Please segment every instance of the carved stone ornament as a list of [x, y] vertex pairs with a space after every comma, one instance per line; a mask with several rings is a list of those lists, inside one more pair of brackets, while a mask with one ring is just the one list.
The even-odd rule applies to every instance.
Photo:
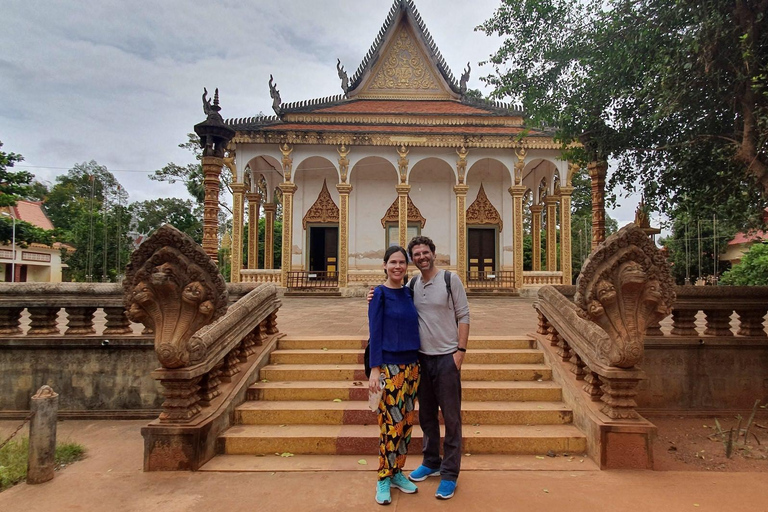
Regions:
[[378, 69], [368, 88], [371, 91], [394, 90], [435, 91], [441, 90], [428, 62], [406, 29], [401, 29], [399, 33], [393, 38], [394, 40], [383, 60], [382, 66]]
[[[420, 223], [420, 227], [423, 229], [426, 223], [426, 219], [421, 215], [420, 211], [413, 203], [409, 195], [407, 198], [407, 222], [416, 222]], [[399, 223], [399, 198], [396, 198], [391, 206], [390, 206], [385, 215], [381, 220], [382, 226], [386, 228], [387, 223]]]
[[498, 211], [488, 199], [481, 182], [481, 184], [476, 199], [468, 208], [466, 214], [466, 223], [469, 225], [498, 225], [500, 232], [503, 228], [503, 223], [500, 215]]
[[303, 226], [305, 230], [308, 223], [339, 223], [339, 208], [334, 202], [328, 190], [326, 180], [324, 180], [322, 187], [317, 199], [307, 212], [303, 218]]
[[579, 315], [598, 324], [609, 336], [596, 349], [598, 357], [611, 365], [628, 369], [638, 363], [642, 355], [643, 341], [647, 328], [669, 315], [675, 297], [672, 280], [667, 261], [646, 234], [631, 222], [599, 245], [585, 262], [576, 284], [575, 304], [580, 308]]
[[167, 224], [160, 228], [139, 247], [131, 256], [123, 283], [124, 301], [128, 316], [132, 321], [142, 323], [155, 333], [155, 349], [160, 362], [164, 368], [177, 368], [193, 365], [205, 359], [205, 345], [191, 346], [189, 341], [194, 333], [223, 315], [227, 311], [228, 298], [226, 285], [215, 264], [202, 248], [187, 235]]
[[468, 155], [468, 151], [463, 144], [459, 149], [456, 150], [458, 157], [457, 164], [458, 183], [463, 186], [466, 173], [467, 162], [466, 159]]

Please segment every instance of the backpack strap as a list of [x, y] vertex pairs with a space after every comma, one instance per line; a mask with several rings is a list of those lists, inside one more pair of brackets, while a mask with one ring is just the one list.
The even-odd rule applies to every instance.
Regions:
[[417, 280], [418, 275], [412, 278], [408, 284], [408, 286], [411, 292], [412, 297], [413, 296], [415, 284], [416, 278]]

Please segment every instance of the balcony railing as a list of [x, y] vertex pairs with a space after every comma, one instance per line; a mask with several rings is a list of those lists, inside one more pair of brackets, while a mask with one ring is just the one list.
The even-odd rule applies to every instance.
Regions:
[[287, 288], [292, 289], [323, 288], [338, 288], [338, 272], [316, 271], [290, 271], [288, 274], [288, 279]]
[[469, 290], [501, 290], [514, 288], [514, 271], [497, 271], [493, 272], [479, 271], [468, 271], [466, 283]]

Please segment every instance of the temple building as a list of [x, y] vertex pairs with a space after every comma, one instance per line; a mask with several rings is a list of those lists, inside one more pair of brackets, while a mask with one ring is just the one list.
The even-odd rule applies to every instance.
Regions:
[[[571, 177], [576, 167], [561, 159], [560, 145], [553, 140], [551, 130], [526, 126], [523, 110], [512, 105], [469, 97], [467, 86], [471, 70], [469, 63], [457, 81], [411, 0], [395, 0], [379, 33], [352, 77], [337, 60], [341, 95], [284, 104], [273, 77], [269, 81], [275, 115], [225, 120], [224, 124], [235, 132], [223, 161], [232, 170], [234, 199], [232, 281], [277, 282], [288, 288], [330, 286], [347, 295], [382, 280], [381, 259], [390, 244], [406, 245], [417, 233], [431, 237], [436, 242], [437, 265], [458, 273], [470, 289], [515, 290], [571, 282], [570, 211]], [[263, 209], [266, 222], [264, 255], [257, 252], [257, 223], [251, 222], [247, 249], [243, 251], [245, 210], [255, 220]], [[276, 201], [283, 205], [282, 261], [273, 261], [272, 248]], [[532, 228], [532, 270], [523, 269], [524, 216]]]

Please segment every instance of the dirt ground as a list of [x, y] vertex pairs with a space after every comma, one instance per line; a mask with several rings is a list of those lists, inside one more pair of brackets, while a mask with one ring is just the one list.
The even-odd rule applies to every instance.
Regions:
[[[646, 418], [658, 427], [658, 433], [654, 447], [654, 462], [656, 471], [707, 471], [730, 472], [768, 472], [768, 419], [764, 416], [755, 419], [749, 430], [748, 444], [744, 444], [743, 434], [734, 442], [731, 457], [727, 457], [724, 443], [729, 429], [734, 428], [734, 439], [738, 421], [735, 417], [722, 416], [700, 417], [667, 416]], [[715, 419], [717, 419], [726, 436], [718, 435]], [[742, 430], [748, 421], [745, 417], [742, 422]]]

